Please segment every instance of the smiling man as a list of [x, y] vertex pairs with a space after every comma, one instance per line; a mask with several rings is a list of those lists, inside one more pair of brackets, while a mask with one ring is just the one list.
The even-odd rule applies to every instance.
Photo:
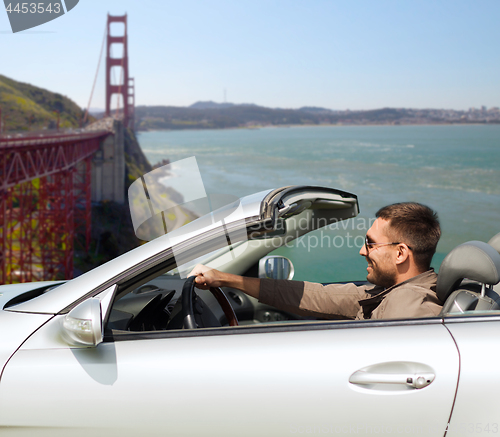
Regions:
[[409, 318], [438, 316], [443, 304], [437, 297], [435, 292], [437, 277], [430, 264], [440, 237], [440, 227], [437, 214], [426, 206], [416, 203], [408, 202], [389, 205], [379, 210], [376, 214], [377, 218], [366, 234], [365, 243], [359, 252], [367, 261], [367, 280], [374, 285], [336, 284], [325, 285], [307, 282], [251, 278], [243, 277], [222, 272], [200, 265], [196, 266], [189, 276], [196, 275], [196, 286], [201, 289], [220, 286], [236, 288], [258, 299], [263, 303], [303, 316], [313, 316], [331, 319], [354, 319]]

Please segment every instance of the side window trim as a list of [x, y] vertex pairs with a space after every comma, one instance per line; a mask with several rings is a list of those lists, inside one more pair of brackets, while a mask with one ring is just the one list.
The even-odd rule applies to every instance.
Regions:
[[205, 328], [189, 330], [184, 330], [133, 332], [114, 331], [105, 333], [104, 342], [129, 341], [174, 338], [189, 337], [212, 336], [228, 335], [261, 334], [283, 332], [340, 329], [347, 329], [370, 328], [394, 326], [411, 326], [443, 324], [443, 320], [439, 317], [433, 317], [433, 318], [385, 320], [343, 321], [320, 321], [306, 322], [246, 325], [235, 327]]

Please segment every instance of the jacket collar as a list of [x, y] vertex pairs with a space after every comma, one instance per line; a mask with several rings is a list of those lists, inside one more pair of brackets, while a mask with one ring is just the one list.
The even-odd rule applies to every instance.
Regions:
[[359, 303], [362, 305], [379, 302], [390, 292], [396, 288], [409, 283], [418, 283], [419, 285], [427, 287], [432, 289], [435, 291], [437, 276], [433, 268], [416, 276], [385, 289], [380, 286], [375, 286], [371, 289], [365, 291], [372, 295], [370, 298], [359, 300]]

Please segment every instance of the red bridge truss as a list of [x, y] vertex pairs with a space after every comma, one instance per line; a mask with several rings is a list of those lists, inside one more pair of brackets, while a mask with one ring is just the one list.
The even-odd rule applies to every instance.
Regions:
[[0, 284], [41, 280], [68, 279], [73, 277], [74, 242], [88, 250], [90, 241], [91, 211], [91, 157], [99, 148], [99, 143], [111, 133], [107, 131], [74, 131], [70, 132], [17, 135], [0, 135]]

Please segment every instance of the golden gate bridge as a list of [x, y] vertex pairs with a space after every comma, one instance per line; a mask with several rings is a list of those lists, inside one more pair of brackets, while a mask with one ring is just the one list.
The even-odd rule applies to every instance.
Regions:
[[[73, 278], [74, 271], [73, 263], [75, 243], [88, 252], [91, 238], [91, 219], [92, 183], [104, 184], [102, 172], [107, 169], [115, 173], [113, 177], [123, 178], [114, 186], [122, 192], [116, 198], [124, 200], [124, 184], [123, 137], [108, 129], [93, 130], [85, 128], [51, 132], [0, 133], [0, 284], [10, 283]], [[106, 116], [111, 117], [111, 99], [115, 94], [123, 103], [123, 109], [118, 102], [115, 117], [120, 119], [123, 126], [133, 128], [134, 120], [134, 92], [133, 79], [129, 77], [127, 46], [127, 16], [112, 16], [108, 14], [106, 38], [107, 44], [106, 69]], [[112, 135], [120, 137], [122, 164], [113, 163], [103, 169], [102, 154], [120, 158], [120, 153], [113, 155], [113, 150], [120, 146], [116, 139], [111, 146], [105, 141]], [[110, 35], [110, 24], [115, 22], [124, 24], [123, 36]], [[122, 57], [112, 57], [111, 44], [123, 44]], [[121, 69], [121, 81], [112, 83], [112, 67]], [[104, 200], [98, 194], [96, 200]]]

